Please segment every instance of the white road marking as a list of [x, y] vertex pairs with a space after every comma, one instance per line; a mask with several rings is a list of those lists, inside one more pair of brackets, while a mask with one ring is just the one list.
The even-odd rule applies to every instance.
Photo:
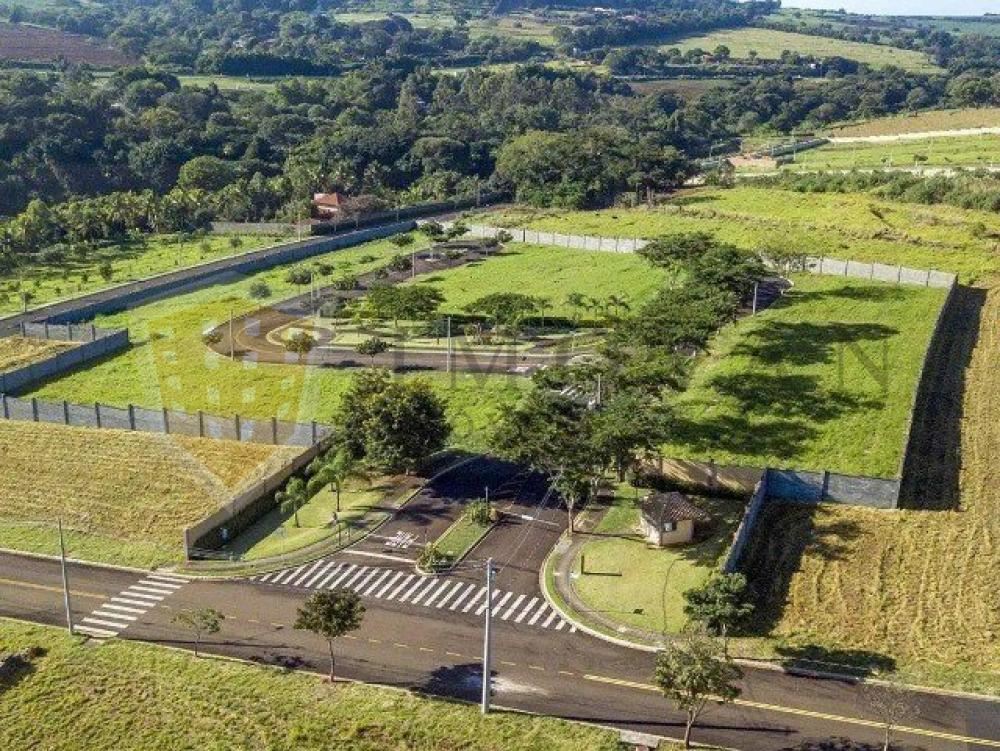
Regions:
[[387, 560], [409, 564], [414, 564], [417, 560], [400, 556], [381, 553], [371, 552], [360, 550], [355, 550], [350, 549], [342, 551], [343, 553], [365, 557]]
[[507, 621], [516, 609], [527, 596], [523, 594], [518, 596], [515, 600], [501, 617], [501, 620]]
[[435, 582], [433, 580], [429, 581], [418, 577], [418, 579], [414, 586], [400, 597], [400, 602], [405, 602], [422, 590], [430, 585], [433, 586]]
[[[448, 587], [443, 587], [438, 593], [425, 603], [429, 607], [444, 591], [449, 590], [447, 595], [438, 601], [436, 608], [443, 608], [447, 603], [462, 586], [462, 582], [459, 581], [455, 582], [450, 582]], [[454, 583], [454, 587], [450, 585]]]
[[271, 579], [277, 575], [282, 575], [285, 571], [279, 571], [275, 572], [269, 572], [260, 576], [254, 578], [254, 580], [270, 583]]
[[338, 575], [343, 569], [343, 564], [339, 564], [329, 573], [324, 575], [322, 579], [315, 586], [316, 589], [322, 589], [326, 588], [328, 583]]
[[298, 586], [324, 565], [322, 559], [315, 562], [310, 566], [301, 574], [292, 581], [290, 582], [291, 586]]
[[465, 599], [470, 594], [476, 589], [477, 585], [471, 583], [463, 592], [453, 603], [449, 609], [449, 610], [453, 611], [457, 609]]
[[171, 592], [165, 592], [161, 590], [135, 585], [130, 586], [126, 590], [136, 594], [145, 593], [149, 593], [161, 600]]
[[538, 600], [537, 596], [532, 598], [517, 617], [515, 620], [515, 623], [521, 623], [526, 617], [533, 609]]
[[92, 623], [101, 626], [109, 626], [120, 630], [126, 628], [129, 624], [127, 623], [115, 622], [89, 617], [82, 618], [83, 623]]
[[369, 570], [368, 567], [359, 567], [354, 574], [343, 582], [340, 588], [346, 589], [350, 589], [354, 583], [360, 579]]
[[348, 564], [345, 568], [338, 571], [338, 576], [326, 586], [329, 589], [333, 589], [339, 586], [339, 584], [347, 578], [357, 567], [353, 564]]
[[176, 583], [182, 585], [188, 583], [189, 579], [175, 575], [170, 574], [150, 573], [147, 578]]
[[281, 584], [286, 584], [300, 572], [305, 566], [301, 566], [289, 571], [287, 570], [281, 573], [284, 575], [275, 578], [272, 583]]
[[461, 612], [465, 613], [469, 612], [478, 600], [478, 599], [484, 595], [486, 591], [486, 587], [480, 587], [477, 593], [471, 598]]
[[143, 601], [116, 596], [108, 599], [112, 602], [126, 603], [132, 605], [140, 605], [144, 608], [139, 612], [145, 613], [149, 608], [154, 606], [155, 603], [148, 601]]
[[337, 563], [334, 561], [327, 561], [326, 564], [310, 577], [303, 585], [307, 588], [312, 588], [314, 584], [326, 575], [332, 569], [336, 567]]
[[566, 623], [564, 620], [560, 619], [556, 628], [557, 631], [561, 631], [566, 625]]
[[390, 600], [394, 600], [399, 593], [417, 576], [411, 574], [406, 577], [401, 584], [388, 595], [386, 599]]
[[129, 596], [159, 602], [165, 599], [165, 595], [156, 595], [144, 593], [145, 592], [136, 591], [134, 586], [122, 591], [123, 594], [128, 594]]
[[[494, 606], [493, 610], [496, 612], [498, 608], [502, 603], [495, 602], [497, 598], [502, 593], [498, 590], [494, 590], [492, 594], [491, 600]], [[476, 610], [476, 616], [484, 614], [487, 604], [485, 600]], [[505, 599], [509, 597], [511, 593], [507, 593]]]
[[139, 584], [147, 585], [156, 588], [166, 588], [170, 591], [175, 591], [181, 588], [182, 585], [147, 579], [140, 580]]
[[379, 569], [371, 569], [367, 575], [353, 586], [353, 589], [360, 594], [362, 589], [375, 577], [379, 574]]
[[402, 577], [404, 576], [404, 572], [397, 572], [375, 595], [376, 598], [382, 598], [385, 593]]
[[557, 612], [553, 609], [549, 616], [542, 624], [542, 628], [548, 628], [551, 623], [557, 616]]
[[148, 608], [141, 608], [129, 607], [113, 604], [109, 602], [101, 605], [100, 607], [104, 609], [111, 609], [131, 613], [144, 614]]
[[[416, 597], [412, 600], [412, 604], [420, 604], [424, 597], [432, 591], [436, 591], [442, 580], [433, 580], [432, 578], [431, 584], [427, 587]], [[428, 603], [424, 603], [425, 607]]]
[[74, 625], [74, 631], [98, 638], [109, 638], [117, 635], [117, 632], [93, 627], [89, 627], [82, 625]]
[[360, 593], [364, 596], [369, 596], [392, 574], [392, 570], [385, 570], [380, 577], [377, 578], [365, 591]]
[[542, 601], [541, 606], [537, 610], [528, 623], [528, 625], [534, 625], [545, 611], [547, 610], [548, 606], [548, 601]]
[[127, 615], [123, 613], [113, 612], [108, 612], [104, 610], [94, 610], [91, 615], [99, 616], [103, 618], [125, 619], [125, 620], [133, 622], [137, 620], [136, 616]]

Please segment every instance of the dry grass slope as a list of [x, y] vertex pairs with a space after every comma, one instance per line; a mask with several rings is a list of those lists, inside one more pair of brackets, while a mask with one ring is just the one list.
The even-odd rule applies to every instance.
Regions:
[[297, 453], [298, 449], [136, 432], [89, 429], [11, 421], [0, 423], [0, 529], [15, 538], [4, 545], [17, 545], [13, 522], [52, 522], [59, 516], [70, 529], [96, 538], [117, 541], [121, 560], [151, 562], [157, 559], [176, 559], [180, 554], [181, 529], [201, 519], [273, 471]]
[[50, 341], [13, 336], [0, 339], [0, 373], [11, 371], [48, 358], [72, 348], [77, 345], [67, 342]]

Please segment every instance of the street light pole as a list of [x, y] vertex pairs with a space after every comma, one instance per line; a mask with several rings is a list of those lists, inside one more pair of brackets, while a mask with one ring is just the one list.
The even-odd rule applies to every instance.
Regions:
[[229, 326], [230, 354], [230, 359], [233, 360], [235, 359], [234, 337], [234, 319], [233, 321], [234, 313], [232, 308], [230, 309]]
[[488, 558], [486, 565], [486, 601], [483, 658], [481, 710], [484, 715], [489, 713], [491, 696], [491, 637], [493, 606], [493, 558]]
[[452, 368], [452, 349], [451, 326], [451, 316], [447, 316], [447, 338], [446, 361], [446, 371], [450, 373]]
[[70, 634], [74, 634], [70, 596], [68, 573], [66, 561], [65, 546], [61, 518], [58, 518], [58, 526], [60, 549], [60, 555], [64, 602], [65, 612], [68, 629]]

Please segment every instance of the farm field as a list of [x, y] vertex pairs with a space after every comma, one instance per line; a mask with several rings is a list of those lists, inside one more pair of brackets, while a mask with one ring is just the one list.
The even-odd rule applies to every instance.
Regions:
[[[177, 77], [183, 86], [206, 87], [214, 83], [220, 90], [231, 91], [271, 91], [280, 81], [289, 79], [283, 77], [277, 78], [245, 77], [220, 75], [181, 75]], [[322, 80], [332, 80], [327, 77]]]
[[[308, 368], [295, 364], [270, 364], [236, 361], [210, 351], [202, 341], [202, 334], [234, 315], [241, 315], [305, 290], [286, 281], [287, 266], [264, 271], [234, 283], [219, 285], [149, 304], [117, 315], [98, 318], [97, 324], [106, 327], [129, 327], [133, 344], [129, 351], [42, 386], [32, 396], [88, 403], [95, 401], [121, 406], [129, 403], [154, 408], [162, 406], [227, 415], [239, 413], [248, 417], [272, 417], [293, 421], [330, 421], [351, 378], [350, 372], [329, 368]], [[527, 385], [519, 379], [440, 373], [423, 375], [447, 401], [453, 428], [452, 442], [464, 448], [482, 447], [487, 432], [503, 407], [518, 398]], [[384, 265], [400, 251], [386, 239], [316, 257], [313, 261], [333, 265], [333, 276], [362, 273]], [[271, 296], [260, 301], [251, 297], [250, 288], [256, 281], [267, 284]]]
[[111, 47], [102, 45], [90, 38], [54, 29], [23, 24], [0, 23], [0, 59], [18, 62], [57, 62], [61, 57], [72, 63], [86, 63], [101, 68], [114, 68], [136, 63], [134, 59]]
[[793, 163], [782, 166], [781, 170], [794, 171], [848, 170], [855, 169], [878, 169], [888, 167], [916, 167], [933, 166], [970, 168], [995, 166], [1000, 162], [1000, 134], [986, 134], [973, 136], [918, 139], [884, 143], [860, 143], [830, 144], [797, 154]]
[[61, 516], [66, 531], [69, 555], [90, 560], [147, 567], [183, 558], [182, 529], [205, 517], [292, 458], [300, 449], [146, 433], [78, 428], [41, 423], [0, 421], [0, 538], [4, 547], [49, 554], [59, 552], [54, 523]]
[[966, 283], [1000, 272], [1000, 260], [996, 253], [996, 237], [1000, 235], [1000, 218], [996, 214], [941, 205], [928, 206], [884, 200], [876, 194], [803, 193], [777, 188], [741, 187], [729, 190], [705, 189], [685, 191], [664, 206], [585, 211], [515, 209], [485, 215], [476, 219], [507, 227], [523, 226], [545, 231], [629, 238], [653, 238], [663, 233], [705, 231], [724, 241], [751, 249], [775, 248], [861, 261], [870, 261], [955, 272]]
[[37, 646], [44, 651], [18, 679], [4, 686], [3, 703], [6, 720], [0, 727], [0, 742], [6, 748], [52, 747], [52, 738], [72, 738], [75, 745], [95, 751], [133, 751], [154, 748], [266, 748], [275, 751], [317, 751], [334, 748], [367, 751], [378, 749], [463, 749], [469, 751], [570, 751], [584, 748], [596, 751], [618, 750], [618, 733], [591, 726], [517, 713], [495, 711], [485, 718], [477, 706], [421, 697], [409, 692], [353, 683], [330, 685], [317, 676], [217, 659], [195, 659], [189, 654], [137, 642], [114, 639], [96, 649], [55, 629], [3, 619], [4, 649], [20, 653]]
[[869, 64], [874, 67], [894, 66], [917, 72], [934, 72], [940, 70], [921, 52], [880, 45], [751, 27], [731, 30], [717, 30], [701, 36], [688, 37], [660, 45], [664, 49], [677, 48], [682, 51], [701, 49], [710, 52], [720, 45], [728, 46], [733, 58], [746, 59], [750, 50], [756, 51], [760, 59], [778, 59], [784, 50], [813, 55], [820, 58], [838, 56]]
[[926, 111], [914, 114], [891, 116], [831, 129], [829, 135], [836, 137], [853, 137], [886, 136], [913, 133], [991, 127], [1000, 127], [1000, 108], [994, 107]]
[[0, 338], [0, 373], [16, 369], [51, 357], [76, 346], [72, 343], [49, 340], [34, 339], [17, 336]]
[[[685, 592], [702, 584], [718, 568], [721, 557], [725, 554], [743, 510], [743, 501], [727, 499], [691, 498], [693, 502], [712, 516], [709, 530], [690, 544], [659, 549], [650, 547], [639, 534], [639, 508], [636, 502], [637, 491], [623, 484], [618, 490], [614, 504], [595, 527], [591, 538], [580, 551], [585, 558], [587, 568], [571, 583], [577, 594], [586, 604], [606, 617], [654, 633], [678, 633], [688, 623], [683, 611]], [[574, 571], [580, 571], [580, 556], [574, 561]]]
[[[22, 292], [30, 294], [29, 307], [100, 290], [106, 287], [273, 245], [279, 239], [261, 236], [211, 236], [187, 240], [174, 235], [150, 236], [145, 242], [111, 245], [90, 250], [85, 261], [76, 260], [71, 253], [61, 260], [46, 263], [39, 261], [21, 270], [18, 277], [0, 281], [0, 314], [20, 312], [22, 305]], [[110, 264], [111, 276], [106, 279], [100, 271], [105, 263]]]
[[921, 366], [946, 290], [891, 285], [833, 277], [798, 274], [793, 276], [794, 287], [775, 305], [756, 316], [725, 327], [710, 344], [708, 355], [695, 366], [689, 387], [674, 400], [677, 417], [671, 440], [663, 448], [665, 457], [704, 460], [739, 466], [811, 469], [880, 477], [898, 476], [911, 407]]
[[[546, 314], [569, 319], [580, 313], [566, 303], [567, 294], [578, 293], [602, 302], [612, 295], [622, 295], [628, 298], [630, 305], [637, 305], [649, 298], [665, 283], [667, 276], [662, 270], [654, 269], [640, 256], [621, 254], [597, 254], [587, 251], [529, 245], [518, 243], [511, 245], [485, 262], [465, 265], [437, 273], [415, 283], [433, 287], [441, 292], [445, 299], [440, 310], [445, 313], [462, 313], [467, 305], [486, 295], [512, 291], [542, 298], [547, 301]], [[597, 311], [583, 312], [583, 319], [596, 320]]]

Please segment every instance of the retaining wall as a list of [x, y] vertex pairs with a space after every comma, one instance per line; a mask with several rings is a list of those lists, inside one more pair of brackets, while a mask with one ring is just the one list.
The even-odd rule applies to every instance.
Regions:
[[129, 405], [123, 408], [96, 403], [87, 405], [45, 401], [34, 398], [18, 398], [0, 393], [0, 419], [42, 422], [88, 428], [126, 430], [275, 445], [310, 447], [321, 442], [333, 433], [332, 426], [315, 423], [294, 423], [273, 419], [259, 420], [236, 415], [231, 417], [164, 409], [150, 409]]
[[127, 349], [129, 345], [129, 335], [127, 330], [105, 330], [90, 326], [65, 326], [28, 323], [21, 326], [21, 334], [26, 337], [81, 343], [77, 346], [58, 353], [46, 359], [4, 372], [0, 372], [0, 393], [15, 392], [28, 389], [45, 380], [78, 368], [87, 363]]
[[732, 573], [737, 570], [740, 559], [752, 533], [755, 529], [759, 515], [768, 500], [768, 474], [764, 472], [757, 483], [752, 496], [746, 507], [738, 527], [733, 537], [733, 541], [721, 567], [724, 573]]

